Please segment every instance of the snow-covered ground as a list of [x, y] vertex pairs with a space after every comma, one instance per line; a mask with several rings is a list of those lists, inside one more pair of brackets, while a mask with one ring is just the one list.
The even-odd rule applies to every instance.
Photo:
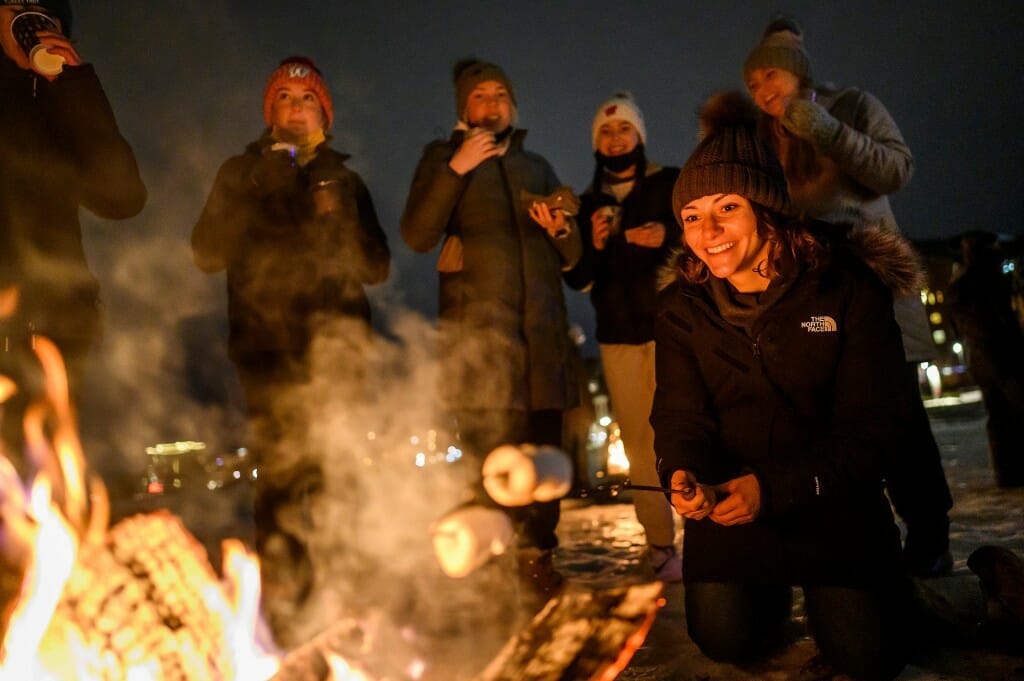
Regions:
[[[965, 566], [969, 554], [982, 545], [999, 545], [1024, 555], [1024, 488], [1000, 489], [994, 485], [988, 459], [984, 429], [984, 411], [979, 402], [928, 405], [934, 433], [942, 451], [944, 465], [954, 497], [951, 534], [954, 570], [952, 577], [929, 581], [927, 586], [947, 600], [956, 614], [967, 620], [984, 617], [984, 601], [976, 576]], [[660, 612], [650, 636], [619, 679], [625, 681], [805, 681], [826, 678], [806, 664], [816, 651], [806, 635], [780, 654], [756, 669], [744, 670], [712, 662], [703, 657], [686, 635], [681, 585], [671, 585], [666, 590], [667, 604]], [[561, 541], [557, 563], [575, 585], [599, 588], [651, 577], [642, 570], [643, 535], [629, 503], [593, 504], [576, 500], [566, 500], [559, 530]], [[917, 655], [898, 681], [1007, 681], [1024, 678], [1024, 640], [1018, 656], [966, 646], [943, 644]]]

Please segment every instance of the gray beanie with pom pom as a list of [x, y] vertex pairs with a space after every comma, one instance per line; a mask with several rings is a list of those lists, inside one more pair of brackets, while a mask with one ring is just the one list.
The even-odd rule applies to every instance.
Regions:
[[802, 29], [795, 19], [784, 16], [778, 16], [772, 20], [764, 30], [762, 39], [753, 49], [744, 62], [743, 71], [744, 81], [748, 80], [751, 72], [756, 69], [774, 67], [784, 69], [794, 74], [802, 80], [812, 81], [809, 57], [804, 47]]

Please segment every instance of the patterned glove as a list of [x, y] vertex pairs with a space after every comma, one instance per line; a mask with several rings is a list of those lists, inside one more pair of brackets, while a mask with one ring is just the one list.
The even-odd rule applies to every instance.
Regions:
[[794, 135], [818, 146], [827, 148], [834, 143], [842, 127], [842, 123], [828, 112], [824, 107], [817, 103], [806, 99], [795, 99], [789, 103], [782, 117], [781, 122], [784, 127]]

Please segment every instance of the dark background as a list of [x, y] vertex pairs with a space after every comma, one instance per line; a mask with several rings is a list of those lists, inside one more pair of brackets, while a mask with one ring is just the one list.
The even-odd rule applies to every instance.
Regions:
[[[900, 227], [914, 239], [943, 239], [969, 229], [986, 228], [1009, 235], [1024, 233], [1021, 114], [1024, 73], [1024, 15], [1018, 2], [605, 2], [268, 2], [229, 0], [137, 3], [75, 2], [74, 37], [82, 57], [96, 65], [125, 136], [135, 147], [151, 199], [135, 219], [115, 223], [85, 217], [87, 251], [103, 287], [108, 332], [90, 380], [92, 397], [83, 408], [83, 430], [96, 458], [139, 460], [143, 445], [176, 439], [208, 439], [236, 419], [237, 390], [223, 355], [224, 279], [203, 274], [192, 265], [188, 239], [219, 164], [261, 133], [263, 88], [270, 72], [289, 54], [306, 54], [318, 63], [332, 92], [335, 107], [334, 146], [352, 155], [350, 165], [367, 180], [394, 254], [391, 280], [373, 291], [376, 321], [383, 328], [410, 310], [431, 319], [436, 309], [435, 255], [415, 255], [401, 243], [397, 225], [414, 167], [427, 140], [448, 134], [455, 120], [450, 68], [456, 59], [471, 55], [501, 64], [515, 85], [521, 126], [530, 130], [526, 146], [548, 157], [563, 182], [582, 191], [592, 174], [591, 121], [596, 106], [619, 88], [632, 90], [646, 117], [649, 157], [662, 164], [680, 165], [696, 143], [696, 109], [712, 91], [741, 87], [741, 64], [775, 10], [783, 10], [801, 20], [816, 79], [871, 91], [887, 106], [916, 156], [916, 175], [892, 200]], [[585, 295], [567, 292], [571, 320], [592, 335], [592, 315]]]

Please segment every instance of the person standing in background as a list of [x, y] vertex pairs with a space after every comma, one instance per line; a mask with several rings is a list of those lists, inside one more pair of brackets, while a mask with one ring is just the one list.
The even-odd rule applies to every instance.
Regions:
[[[887, 195], [899, 190], [909, 180], [913, 170], [913, 157], [896, 124], [878, 98], [855, 88], [836, 89], [814, 83], [800, 25], [789, 17], [780, 17], [771, 21], [743, 64], [744, 83], [763, 114], [759, 130], [777, 154], [785, 172], [788, 191], [795, 215], [827, 221], [842, 229], [860, 229], [873, 224], [899, 232]], [[949, 551], [949, 511], [953, 504], [937, 446], [920, 393], [917, 364], [936, 358], [930, 326], [918, 292], [895, 297], [894, 308], [902, 333], [905, 356], [906, 389], [916, 395], [914, 413], [906, 428], [904, 455], [894, 459], [886, 474], [889, 497], [906, 526], [905, 555], [911, 573], [921, 577], [943, 576], [952, 570], [952, 557]]]
[[360, 176], [345, 165], [348, 156], [330, 148], [327, 133], [333, 123], [333, 102], [319, 68], [307, 57], [285, 58], [271, 74], [264, 91], [263, 112], [267, 128], [244, 152], [223, 162], [191, 238], [195, 264], [206, 273], [227, 272], [229, 354], [239, 375], [250, 423], [251, 450], [260, 473], [253, 492], [256, 547], [263, 568], [264, 606], [278, 642], [287, 646], [291, 613], [306, 600], [314, 581], [306, 537], [295, 528], [294, 518], [299, 516], [307, 529], [315, 521], [308, 517], [309, 499], [323, 488], [322, 454], [310, 441], [312, 403], [303, 398], [303, 390], [313, 379], [311, 360], [314, 340], [329, 337], [345, 346], [345, 360], [330, 367], [331, 391], [342, 402], [360, 397], [365, 373], [367, 343], [371, 343], [370, 306], [364, 287], [386, 281], [391, 254], [368, 190]]
[[1002, 487], [1024, 487], [1024, 357], [1020, 354], [1024, 348], [1024, 334], [1012, 305], [1012, 291], [1010, 277], [1001, 269], [1003, 260], [995, 234], [979, 230], [966, 233], [959, 237], [962, 267], [947, 289], [947, 304], [956, 329], [964, 343], [969, 372], [980, 388], [988, 416], [987, 429], [990, 457], [996, 483]]
[[[526, 443], [561, 446], [563, 412], [578, 402], [578, 388], [569, 358], [573, 352], [562, 289], [562, 270], [577, 263], [582, 249], [574, 218], [527, 197], [549, 195], [560, 186], [552, 167], [544, 158], [523, 148], [526, 131], [516, 128], [517, 99], [510, 79], [498, 65], [469, 58], [456, 63], [453, 72], [457, 122], [450, 138], [427, 143], [413, 179], [401, 221], [402, 240], [416, 252], [427, 253], [444, 240], [436, 263], [440, 284], [439, 318], [441, 374], [440, 398], [455, 422], [464, 450], [478, 465], [497, 445]], [[563, 587], [563, 578], [553, 565], [553, 551], [558, 543], [559, 500], [553, 500], [510, 510], [518, 531], [518, 568], [523, 586], [545, 601]]]
[[[603, 372], [630, 466], [630, 480], [637, 484], [658, 486], [654, 449], [654, 435], [649, 420], [654, 391], [654, 324], [657, 275], [672, 249], [678, 246], [680, 230], [671, 210], [671, 194], [679, 168], [659, 166], [646, 158], [646, 128], [641, 110], [629, 92], [618, 92], [599, 106], [592, 121], [592, 138], [596, 165], [592, 183], [581, 196], [580, 221], [583, 255], [578, 264], [564, 274], [566, 282], [576, 290], [588, 291], [596, 313], [596, 335], [600, 348]], [[671, 508], [661, 492], [633, 491], [633, 503], [648, 543], [647, 559], [657, 579], [680, 582], [682, 565], [675, 543], [675, 527]]]

